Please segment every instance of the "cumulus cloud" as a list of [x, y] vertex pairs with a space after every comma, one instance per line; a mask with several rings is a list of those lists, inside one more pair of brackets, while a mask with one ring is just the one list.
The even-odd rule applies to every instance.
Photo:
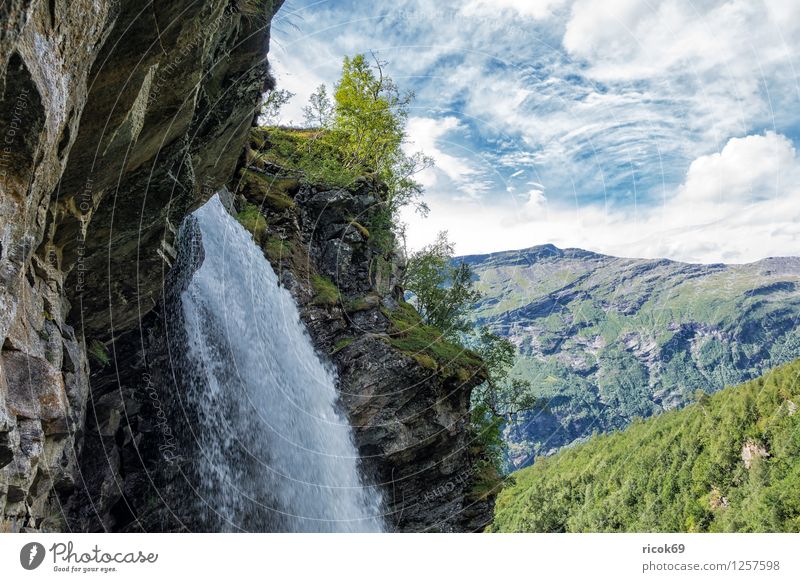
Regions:
[[564, 247], [579, 247], [619, 256], [666, 257], [689, 262], [749, 262], [768, 256], [800, 255], [800, 180], [800, 162], [790, 141], [784, 135], [769, 133], [730, 139], [719, 152], [699, 157], [691, 164], [683, 182], [669, 195], [661, 206], [636, 210], [604, 207], [600, 205], [554, 205], [535, 187], [526, 201], [509, 199], [505, 205], [488, 205], [481, 203], [449, 205], [441, 200], [432, 205], [430, 220], [417, 223], [409, 242], [413, 246], [425, 244], [440, 230], [449, 230], [460, 254], [482, 253], [503, 249], [521, 248], [548, 242]]

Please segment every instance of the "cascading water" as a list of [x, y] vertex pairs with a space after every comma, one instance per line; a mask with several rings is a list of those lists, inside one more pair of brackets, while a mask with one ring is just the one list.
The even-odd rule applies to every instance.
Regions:
[[380, 531], [382, 527], [380, 495], [376, 489], [364, 485], [358, 470], [359, 458], [346, 417], [338, 410], [334, 374], [317, 356], [290, 293], [278, 285], [278, 278], [248, 232], [233, 219], [216, 196], [193, 214], [201, 235], [204, 258], [181, 297], [187, 349], [182, 356], [189, 365], [187, 402], [193, 410], [190, 428], [197, 453], [191, 467], [198, 478], [193, 487], [199, 500], [196, 509], [209, 529], [260, 531]]

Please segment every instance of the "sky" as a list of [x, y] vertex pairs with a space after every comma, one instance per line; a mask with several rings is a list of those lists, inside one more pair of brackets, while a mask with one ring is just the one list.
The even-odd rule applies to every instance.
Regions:
[[748, 262], [771, 256], [800, 255], [800, 82], [800, 3], [796, 0], [464, 0], [460, 2], [421, 0], [287, 0], [274, 22], [270, 59], [279, 86], [296, 94], [280, 115], [282, 123], [302, 123], [302, 107], [319, 83], [334, 84], [344, 56], [373, 51], [388, 63], [387, 72], [401, 88], [416, 93], [408, 121], [408, 152], [421, 150], [435, 159], [436, 166], [420, 175], [430, 213], [424, 219], [410, 210], [403, 213], [411, 249], [433, 242], [438, 231], [447, 230], [460, 255], [524, 248], [547, 243], [628, 257], [665, 258], [691, 262]]

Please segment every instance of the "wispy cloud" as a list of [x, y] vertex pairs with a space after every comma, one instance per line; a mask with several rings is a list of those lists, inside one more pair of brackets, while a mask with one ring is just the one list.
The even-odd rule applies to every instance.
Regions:
[[[423, 176], [432, 212], [428, 221], [409, 216], [411, 244], [426, 243], [438, 229], [449, 229], [460, 252], [486, 251], [551, 242], [628, 255], [665, 256], [688, 260], [749, 260], [763, 255], [800, 254], [795, 226], [791, 225], [796, 159], [792, 146], [800, 136], [800, 92], [795, 59], [800, 52], [800, 4], [796, 2], [754, 2], [750, 0], [665, 0], [655, 3], [638, 0], [448, 1], [434, 4], [417, 0], [363, 2], [288, 0], [283, 9], [296, 13], [296, 27], [275, 33], [282, 48], [272, 55], [280, 83], [298, 94], [286, 116], [299, 122], [302, 103], [319, 82], [334, 82], [343, 55], [376, 49], [389, 63], [392, 76], [417, 95], [409, 126], [413, 147], [436, 157], [438, 167]], [[700, 192], [716, 201], [703, 203]]]

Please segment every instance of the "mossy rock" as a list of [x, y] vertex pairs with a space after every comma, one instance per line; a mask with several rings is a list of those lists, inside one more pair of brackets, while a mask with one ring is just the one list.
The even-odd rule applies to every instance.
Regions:
[[348, 226], [355, 229], [362, 235], [363, 238], [368, 240], [370, 237], [370, 231], [363, 225], [357, 221], [351, 220]]
[[375, 294], [371, 294], [364, 297], [360, 297], [347, 301], [345, 307], [347, 312], [352, 313], [365, 311], [376, 308], [380, 305], [381, 297]]
[[292, 258], [293, 252], [292, 246], [289, 242], [273, 236], [267, 236], [266, 241], [263, 245], [263, 248], [269, 260], [275, 262]]
[[280, 212], [295, 207], [295, 201], [290, 197], [298, 192], [301, 183], [295, 178], [288, 178], [268, 176], [251, 169], [244, 169], [241, 173], [240, 191], [249, 202]]
[[432, 357], [428, 355], [423, 353], [424, 354], [414, 354], [413, 358], [421, 367], [430, 370], [437, 370], [438, 366], [436, 360]]
[[252, 234], [255, 241], [260, 245], [265, 241], [267, 230], [267, 222], [265, 218], [261, 213], [258, 207], [252, 204], [247, 204], [244, 209], [238, 213], [236, 218], [241, 225]]
[[424, 322], [419, 314], [411, 304], [401, 301], [398, 308], [392, 311], [382, 308], [382, 312], [390, 321], [389, 344], [415, 359], [425, 367], [418, 359], [422, 356], [432, 359], [436, 364], [436, 368], [441, 376], [458, 378], [478, 376], [484, 380], [486, 377], [485, 367], [480, 357], [474, 352], [449, 341], [439, 329]]
[[102, 367], [106, 367], [110, 362], [110, 356], [105, 344], [95, 339], [90, 342], [87, 351], [88, 355]]
[[339, 340], [335, 343], [333, 348], [330, 355], [333, 355], [344, 349], [355, 341], [355, 338], [344, 338]]
[[326, 277], [319, 275], [311, 275], [311, 282], [314, 293], [311, 303], [317, 305], [321, 305], [332, 306], [337, 304], [340, 300], [340, 292], [335, 283]]

